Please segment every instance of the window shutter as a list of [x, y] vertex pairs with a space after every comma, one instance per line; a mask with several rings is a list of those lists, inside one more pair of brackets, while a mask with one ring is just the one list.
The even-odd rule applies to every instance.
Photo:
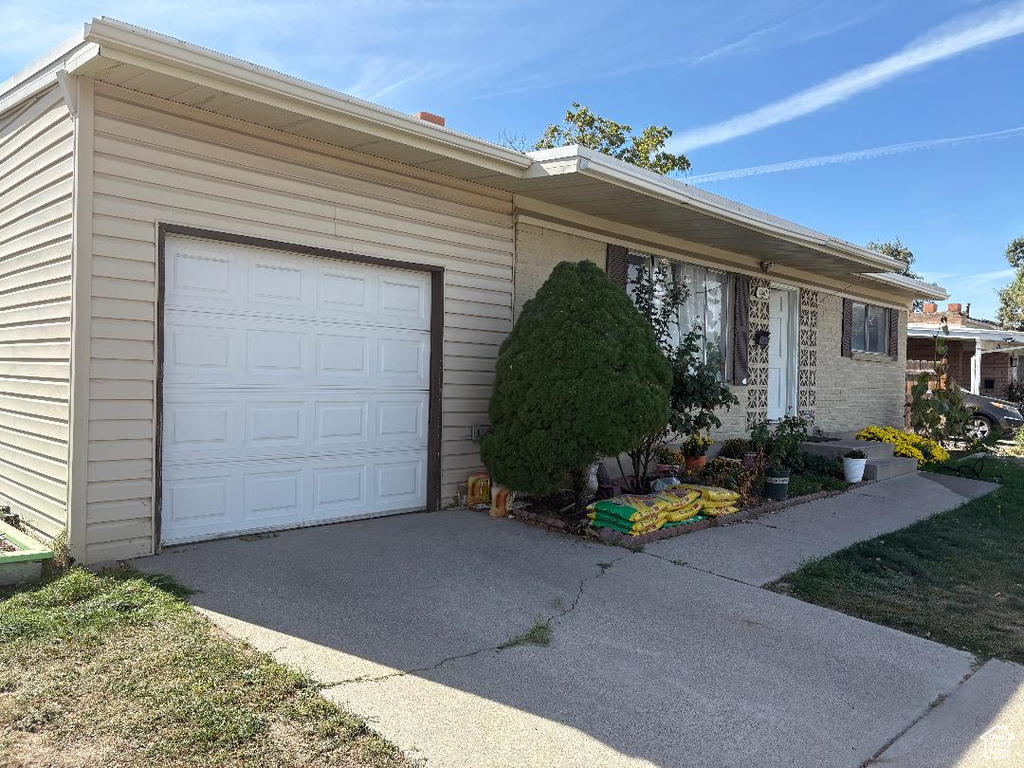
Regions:
[[890, 308], [888, 311], [889, 323], [889, 352], [890, 358], [894, 361], [898, 360], [899, 355], [900, 319], [900, 311], [895, 309]]
[[843, 299], [842, 312], [841, 356], [846, 357], [852, 357], [852, 333], [853, 311], [853, 303], [851, 299]]
[[618, 285], [625, 289], [627, 285], [628, 271], [628, 249], [623, 246], [613, 244], [609, 244], [607, 250], [606, 271], [609, 277]]
[[734, 279], [734, 305], [732, 339], [732, 384], [743, 385], [747, 383], [748, 373], [750, 277], [742, 275], [736, 275]]

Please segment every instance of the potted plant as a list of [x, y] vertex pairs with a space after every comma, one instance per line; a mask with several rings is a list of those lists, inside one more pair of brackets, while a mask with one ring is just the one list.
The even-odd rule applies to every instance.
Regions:
[[799, 454], [800, 445], [807, 437], [808, 422], [803, 417], [788, 415], [778, 421], [773, 430], [767, 420], [755, 425], [751, 431], [751, 445], [766, 458], [767, 464], [765, 472], [765, 497], [774, 500], [787, 500], [790, 475], [790, 467]]
[[686, 469], [689, 474], [696, 474], [703, 468], [706, 462], [706, 452], [713, 442], [710, 437], [703, 436], [699, 434], [693, 434], [684, 442], [681, 449], [684, 457]]
[[846, 453], [843, 458], [844, 479], [849, 483], [856, 483], [862, 481], [866, 465], [867, 455], [863, 450], [855, 449]]
[[656, 468], [659, 474], [663, 475], [679, 473], [685, 461], [685, 457], [681, 451], [673, 449], [667, 446], [662, 446], [657, 450], [656, 455], [657, 463]]

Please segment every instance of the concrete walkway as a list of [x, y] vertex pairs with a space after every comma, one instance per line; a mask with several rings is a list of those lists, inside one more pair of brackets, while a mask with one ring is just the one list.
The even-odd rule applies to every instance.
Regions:
[[858, 488], [841, 495], [796, 506], [749, 521], [653, 543], [645, 548], [647, 552], [680, 564], [753, 585], [765, 585], [796, 569], [804, 561], [826, 555], [855, 543], [904, 527], [936, 513], [956, 508], [968, 500], [985, 494], [996, 488], [996, 484], [926, 473], [913, 473]]
[[[883, 483], [863, 488], [845, 512], [830, 502], [815, 502], [785, 511], [766, 521], [695, 533], [633, 553], [466, 511], [403, 516], [292, 531], [259, 540], [234, 539], [176, 548], [134, 563], [143, 570], [170, 574], [199, 591], [192, 599], [215, 623], [326, 683], [325, 694], [363, 716], [406, 751], [434, 766], [859, 766], [913, 738], [891, 764], [931, 765], [927, 752], [929, 719], [980, 689], [972, 655], [754, 587], [801, 557], [906, 524], [925, 510], [899, 512], [890, 499], [907, 494], [947, 507], [984, 488], [960, 484], [952, 489], [916, 475], [917, 480], [886, 493]], [[498, 648], [539, 621], [551, 620], [552, 644]], [[986, 689], [1009, 701], [1018, 689], [1006, 670], [996, 668]], [[722, 549], [696, 543], [733, 535], [732, 561], [758, 560], [757, 568], [731, 567]], [[976, 722], [948, 740], [953, 751], [982, 726]], [[772, 561], [760, 535], [774, 536], [782, 554]], [[692, 558], [693, 566], [671, 561]]]

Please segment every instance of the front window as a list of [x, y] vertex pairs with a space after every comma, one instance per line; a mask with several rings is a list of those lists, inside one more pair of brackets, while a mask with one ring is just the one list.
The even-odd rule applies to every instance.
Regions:
[[881, 354], [888, 354], [889, 324], [889, 310], [885, 308], [863, 303], [853, 302], [852, 309], [852, 331], [851, 346], [854, 351]]
[[660, 263], [665, 263], [669, 268], [670, 279], [676, 283], [682, 283], [688, 288], [688, 295], [679, 312], [678, 322], [673, 328], [673, 341], [676, 345], [682, 337], [695, 327], [699, 327], [705, 337], [700, 341], [704, 360], [725, 375], [728, 332], [729, 300], [729, 277], [727, 273], [640, 253], [631, 252], [629, 256], [628, 289], [633, 295], [636, 279], [641, 268], [652, 274]]

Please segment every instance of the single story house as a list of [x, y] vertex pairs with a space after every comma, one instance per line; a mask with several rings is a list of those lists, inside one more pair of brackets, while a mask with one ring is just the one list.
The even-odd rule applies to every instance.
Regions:
[[[1004, 330], [994, 321], [971, 317], [969, 304], [949, 303], [944, 311], [934, 302], [926, 302], [919, 312], [911, 313], [908, 323], [907, 360], [908, 371], [931, 370], [934, 366], [936, 351], [936, 337], [941, 335], [946, 347], [947, 370], [952, 379], [968, 392], [997, 398], [1007, 398], [1007, 389], [1011, 382], [1019, 381], [1024, 373], [1024, 333]], [[940, 326], [944, 323], [948, 332], [941, 331]]]
[[701, 320], [708, 330], [707, 355], [720, 364], [741, 402], [727, 416], [721, 436], [741, 435], [756, 421], [799, 410], [826, 431], [902, 422], [907, 312], [914, 297], [946, 298], [941, 288], [892, 274], [897, 264], [877, 253], [577, 146], [523, 154], [446, 128], [437, 117], [406, 115], [106, 17], [0, 86], [0, 499], [46, 539], [65, 531], [72, 555], [85, 563], [147, 555], [165, 544], [441, 506], [453, 501], [457, 484], [481, 466], [476, 438], [485, 425], [495, 358], [518, 313], [560, 260], [592, 259], [625, 287], [632, 269], [665, 258], [693, 290], [685, 320]]

